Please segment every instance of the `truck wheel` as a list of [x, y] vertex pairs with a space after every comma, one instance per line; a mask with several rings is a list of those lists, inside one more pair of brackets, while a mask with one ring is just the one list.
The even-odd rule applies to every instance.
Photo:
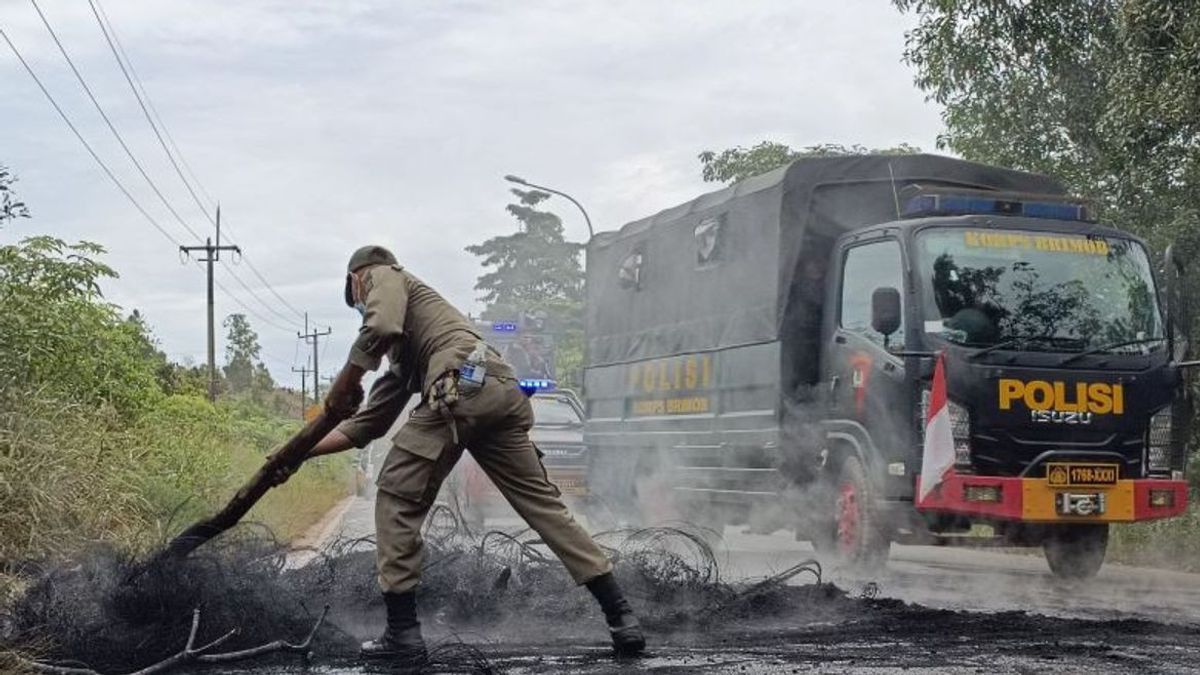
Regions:
[[1098, 573], [1104, 561], [1109, 537], [1109, 524], [1064, 525], [1052, 529], [1043, 541], [1043, 548], [1046, 559], [1053, 574], [1058, 578], [1075, 580], [1090, 579]]
[[844, 460], [832, 491], [833, 511], [814, 536], [813, 543], [818, 552], [829, 556], [837, 564], [850, 566], [868, 572], [877, 571], [885, 564], [890, 550], [890, 544], [875, 502], [875, 491], [860, 460], [852, 455]]

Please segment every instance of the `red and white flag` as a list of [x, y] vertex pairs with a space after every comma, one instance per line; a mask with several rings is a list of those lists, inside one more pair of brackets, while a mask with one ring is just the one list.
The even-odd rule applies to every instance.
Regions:
[[925, 430], [918, 500], [918, 504], [945, 479], [952, 470], [955, 462], [955, 453], [951, 418], [947, 404], [946, 382], [943, 356], [940, 352], [937, 357]]

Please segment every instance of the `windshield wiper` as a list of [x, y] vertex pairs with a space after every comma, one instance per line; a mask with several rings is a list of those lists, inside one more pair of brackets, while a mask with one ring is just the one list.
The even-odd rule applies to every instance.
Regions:
[[1017, 336], [997, 343], [973, 353], [966, 357], [970, 360], [974, 360], [980, 357], [993, 352], [1032, 342], [1048, 342], [1052, 343], [1065, 342], [1082, 342], [1082, 338], [1070, 338], [1053, 335], [1031, 335], [1029, 336]]
[[1121, 341], [1100, 346], [1067, 356], [1059, 362], [1059, 366], [1067, 364], [1087, 356], [1105, 352], [1122, 347], [1138, 345], [1165, 341], [1166, 337], [1154, 337], [1150, 338], [1141, 338]]

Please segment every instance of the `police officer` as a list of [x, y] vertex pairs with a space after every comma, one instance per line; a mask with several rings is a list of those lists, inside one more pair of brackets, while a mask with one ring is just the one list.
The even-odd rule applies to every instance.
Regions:
[[[438, 293], [400, 266], [391, 252], [377, 245], [355, 250], [349, 263], [344, 294], [346, 304], [358, 310], [364, 320], [346, 363], [332, 385], [325, 402], [328, 410], [348, 410], [363, 396], [360, 381], [365, 372], [377, 370], [386, 355], [389, 367], [373, 384], [367, 404], [316, 445], [309, 457], [360, 447], [385, 434], [415, 392], [422, 400], [392, 440], [393, 444], [379, 475], [376, 513], [378, 579], [387, 610], [387, 626], [381, 638], [362, 644], [363, 656], [421, 658], [426, 655], [416, 611], [415, 590], [420, 578], [423, 545], [420, 530], [443, 481], [466, 447], [506, 499], [559, 558], [577, 583], [586, 585], [603, 609], [617, 653], [638, 654], [645, 646], [640, 626], [613, 576], [611, 562], [564, 506], [559, 491], [551, 484], [528, 433], [533, 423], [532, 407], [502, 357], [485, 344], [470, 322]], [[471, 354], [486, 354], [481, 386], [460, 377], [460, 371]]]

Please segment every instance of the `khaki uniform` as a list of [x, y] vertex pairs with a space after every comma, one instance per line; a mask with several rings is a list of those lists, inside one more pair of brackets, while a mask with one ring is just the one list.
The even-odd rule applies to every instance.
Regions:
[[[512, 369], [491, 349], [484, 386], [475, 392], [464, 392], [452, 409], [458, 444], [446, 417], [432, 411], [423, 400], [396, 435], [378, 478], [376, 514], [379, 584], [384, 593], [402, 593], [417, 585], [424, 553], [420, 530], [444, 480], [466, 447], [500, 492], [565, 565], [578, 584], [612, 571], [611, 563], [564, 506], [559, 491], [550, 482], [528, 432], [533, 422], [532, 407], [513, 377]], [[431, 288], [398, 266], [375, 266], [364, 277], [367, 312], [349, 361], [368, 370], [376, 370], [386, 354], [390, 367], [373, 385], [366, 406], [339, 427], [359, 448], [387, 432], [413, 393], [427, 394], [435, 379], [459, 367], [481, 339], [466, 318]]]

